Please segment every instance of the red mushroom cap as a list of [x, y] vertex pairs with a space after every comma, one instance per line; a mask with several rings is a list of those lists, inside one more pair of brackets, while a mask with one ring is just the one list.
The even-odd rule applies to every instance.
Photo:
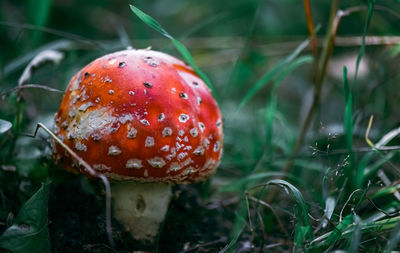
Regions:
[[[222, 120], [220, 111], [208, 88], [193, 70], [178, 59], [160, 52], [149, 50], [127, 50], [106, 55], [93, 61], [76, 74], [70, 82], [55, 118], [55, 130], [57, 135], [82, 158], [96, 170], [115, 180], [128, 180], [144, 182], [158, 182], [181, 183], [192, 182], [206, 179], [216, 170], [222, 155]], [[53, 153], [57, 161], [70, 171], [80, 171], [88, 176], [85, 171], [74, 162], [61, 146], [56, 145]]]

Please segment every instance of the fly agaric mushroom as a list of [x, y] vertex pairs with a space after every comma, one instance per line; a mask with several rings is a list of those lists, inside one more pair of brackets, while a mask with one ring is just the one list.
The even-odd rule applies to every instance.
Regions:
[[[55, 131], [59, 138], [97, 171], [107, 176], [111, 181], [111, 188], [114, 201], [114, 215], [137, 240], [152, 241], [156, 235], [167, 210], [171, 195], [171, 184], [196, 182], [207, 179], [215, 172], [222, 155], [222, 120], [220, 111], [207, 86], [192, 69], [176, 58], [160, 52], [149, 50], [125, 50], [100, 57], [85, 67], [74, 76], [70, 82], [55, 118]], [[68, 170], [91, 176], [59, 146], [55, 146], [53, 154], [57, 162]]]

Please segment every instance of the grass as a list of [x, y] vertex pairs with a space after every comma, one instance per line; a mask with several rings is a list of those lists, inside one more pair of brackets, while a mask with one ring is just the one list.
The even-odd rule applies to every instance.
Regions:
[[[135, 2], [135, 6], [109, 5], [102, 1], [83, 3], [79, 10], [72, 4], [61, 7], [57, 1], [38, 1], [40, 7], [34, 12], [28, 3], [29, 20], [10, 18], [3, 10], [0, 15], [1, 47], [11, 49], [0, 56], [0, 251], [31, 252], [84, 252], [89, 251], [122, 252], [143, 249], [153, 252], [324, 252], [338, 250], [353, 252], [389, 252], [400, 249], [400, 207], [398, 119], [399, 81], [398, 66], [400, 41], [397, 37], [396, 44], [387, 44], [382, 38], [399, 32], [399, 18], [392, 13], [400, 11], [399, 2], [377, 3], [372, 0], [367, 1], [320, 3], [304, 1], [305, 7], [297, 1], [233, 1], [226, 3], [207, 1], [170, 1], [167, 15], [165, 5]], [[160, 50], [174, 46], [178, 53], [211, 87], [224, 115], [224, 157], [217, 174], [209, 181], [192, 185], [181, 185], [174, 188], [175, 197], [158, 236], [156, 245], [142, 245], [131, 238], [116, 220], [111, 220], [115, 246], [111, 247], [107, 232], [110, 226], [104, 196], [92, 194], [95, 190], [104, 191], [102, 183], [64, 172], [53, 163], [48, 144], [49, 135], [40, 131], [35, 138], [30, 137], [39, 122], [48, 127], [62, 97], [58, 90], [64, 90], [71, 76], [91, 60], [106, 53], [124, 48], [130, 41], [135, 48], [147, 47], [152, 42], [153, 49]], [[18, 81], [31, 60], [47, 50], [55, 50], [64, 56], [58, 63], [44, 60], [32, 67], [32, 74], [19, 86]], [[24, 13], [24, 7], [16, 3], [5, 3], [6, 8]], [[335, 42], [339, 37], [348, 42], [344, 47]], [[376, 45], [369, 45], [368, 36], [375, 36]], [[101, 22], [97, 16], [108, 18], [114, 22]], [[349, 56], [348, 60], [335, 61], [344, 55]], [[88, 213], [90, 217], [84, 219], [82, 213]], [[57, 16], [72, 17], [76, 19], [64, 19]], [[350, 38], [357, 35], [356, 43]], [[220, 45], [221, 36], [226, 44]]]

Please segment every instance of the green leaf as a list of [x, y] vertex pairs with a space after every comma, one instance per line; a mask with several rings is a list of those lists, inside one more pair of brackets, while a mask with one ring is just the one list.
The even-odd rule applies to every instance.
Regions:
[[246, 221], [248, 212], [248, 202], [244, 199], [246, 198], [241, 198], [238, 209], [233, 226], [232, 230], [229, 237], [229, 243], [223, 248], [218, 252], [220, 253], [231, 252], [235, 252], [235, 247], [237, 243], [239, 238], [243, 231], [247, 223]]
[[210, 80], [203, 71], [202, 72], [195, 63], [189, 51], [181, 42], [177, 40], [172, 36], [154, 19], [136, 7], [130, 4], [130, 8], [136, 16], [140, 18], [143, 22], [166, 37], [169, 38], [180, 54], [182, 55], [185, 60], [194, 70], [207, 85], [212, 91], [214, 89]]
[[50, 185], [50, 181], [46, 181], [41, 187], [22, 207], [12, 226], [11, 226], [4, 232], [0, 238], [0, 248], [3, 248], [13, 252], [19, 253], [28, 252], [35, 253], [50, 252], [50, 241], [47, 224], [48, 212], [48, 200]]
[[2, 134], [6, 132], [11, 129], [12, 125], [12, 123], [8, 121], [1, 119], [0, 120], [0, 134]]

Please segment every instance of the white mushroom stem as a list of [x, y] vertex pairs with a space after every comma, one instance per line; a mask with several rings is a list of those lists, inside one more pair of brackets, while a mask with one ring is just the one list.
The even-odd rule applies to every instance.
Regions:
[[145, 183], [127, 182], [119, 182], [111, 184], [111, 190], [114, 201], [114, 216], [120, 223], [124, 225], [127, 231], [137, 240], [150, 243], [153, 242], [159, 230], [160, 225], [164, 218], [165, 217], [172, 194], [170, 185], [159, 183]]

